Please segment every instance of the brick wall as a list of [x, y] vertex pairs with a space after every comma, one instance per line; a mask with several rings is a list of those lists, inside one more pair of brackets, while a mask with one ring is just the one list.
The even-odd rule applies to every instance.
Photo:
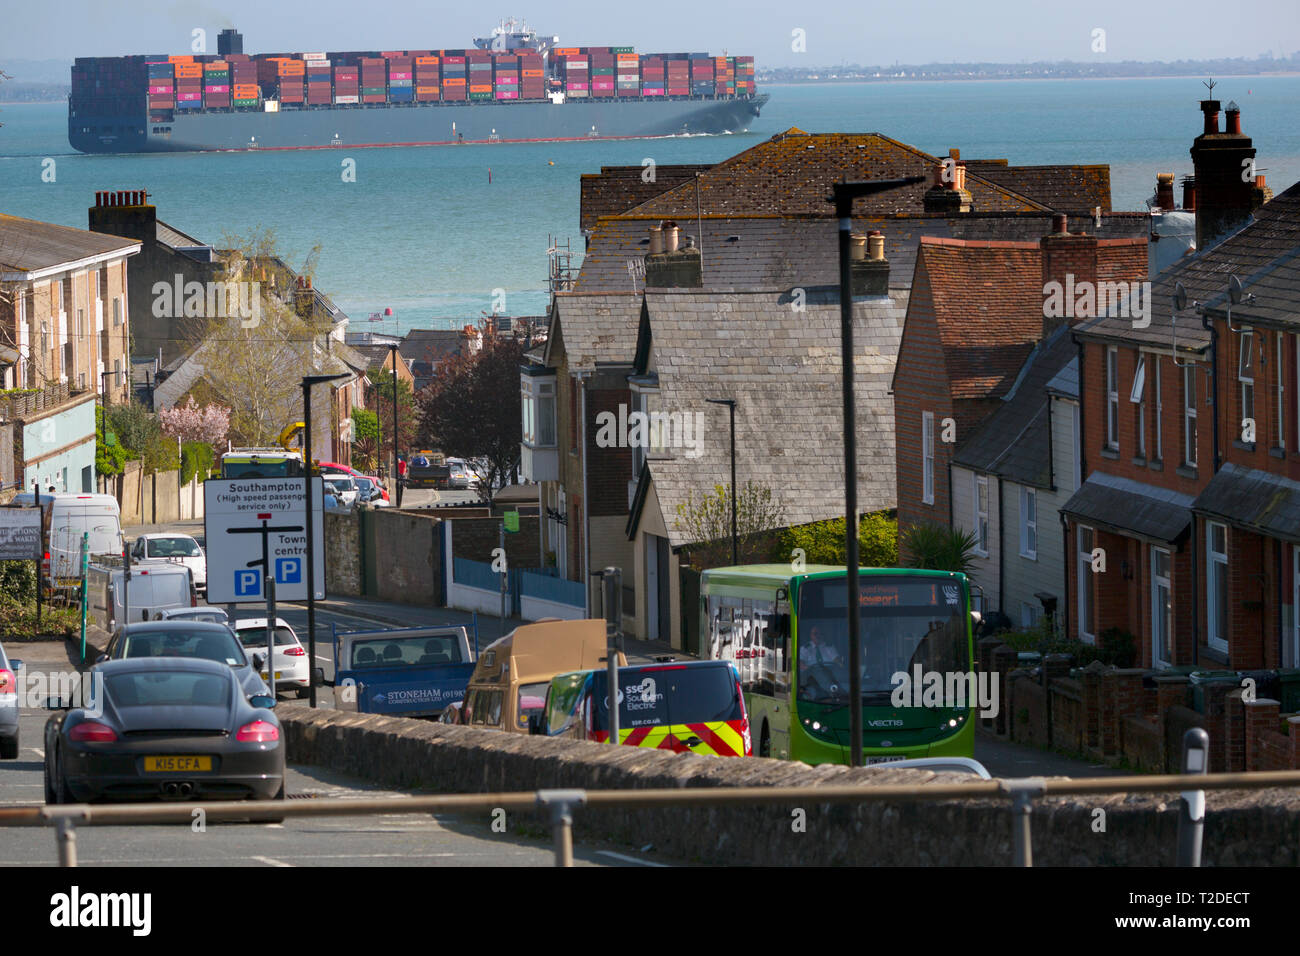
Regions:
[[632, 449], [619, 447], [599, 448], [596, 443], [598, 432], [597, 417], [603, 412], [611, 414], [618, 420], [620, 405], [624, 406], [628, 415], [632, 412], [630, 389], [625, 387], [621, 389], [587, 389], [587, 484], [591, 517], [608, 516], [628, 516], [627, 484], [632, 477]]
[[[492, 562], [494, 549], [500, 547], [500, 529], [501, 519], [497, 517], [473, 518], [457, 518], [451, 519], [452, 547], [453, 556], [483, 562]], [[538, 520], [536, 516], [520, 515], [520, 532], [505, 534], [505, 551], [508, 566], [512, 569], [537, 568], [539, 559]]]
[[[957, 418], [953, 409], [943, 352], [936, 328], [929, 279], [922, 260], [918, 267], [909, 303], [907, 319], [899, 349], [894, 386], [898, 517], [900, 530], [925, 521], [948, 525], [951, 493], [948, 482], [948, 468], [955, 445], [942, 442], [943, 418]], [[923, 502], [924, 470], [922, 441], [923, 415], [926, 411], [934, 414], [934, 501], [929, 506]], [[964, 430], [961, 422], [957, 421], [957, 442], [961, 440]]]

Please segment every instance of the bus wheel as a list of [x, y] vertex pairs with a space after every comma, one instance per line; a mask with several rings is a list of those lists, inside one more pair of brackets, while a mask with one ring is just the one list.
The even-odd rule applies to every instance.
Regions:
[[759, 753], [759, 757], [771, 757], [771, 745], [768, 724], [765, 722], [762, 727], [760, 736]]

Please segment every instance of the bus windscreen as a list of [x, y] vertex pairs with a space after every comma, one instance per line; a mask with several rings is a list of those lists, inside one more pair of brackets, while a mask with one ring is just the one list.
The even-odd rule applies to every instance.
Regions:
[[[956, 582], [903, 577], [891, 578], [874, 577], [859, 579], [858, 602], [863, 697], [870, 703], [885, 703], [895, 684], [894, 675], [901, 672], [911, 674], [919, 664], [923, 672], [967, 672], [970, 668], [965, 589]], [[806, 580], [801, 589], [797, 627], [798, 663], [798, 699], [823, 703], [847, 699], [849, 682], [848, 655], [847, 585], [843, 578]]]

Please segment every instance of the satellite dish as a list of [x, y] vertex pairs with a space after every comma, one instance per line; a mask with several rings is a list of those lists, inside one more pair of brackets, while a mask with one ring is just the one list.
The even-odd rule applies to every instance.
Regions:
[[1233, 304], [1239, 304], [1242, 299], [1242, 282], [1234, 275], [1230, 277], [1228, 290], [1230, 299]]
[[1185, 310], [1187, 305], [1187, 294], [1185, 289], [1181, 282], [1176, 282], [1173, 294], [1173, 304], [1175, 311], [1181, 312]]

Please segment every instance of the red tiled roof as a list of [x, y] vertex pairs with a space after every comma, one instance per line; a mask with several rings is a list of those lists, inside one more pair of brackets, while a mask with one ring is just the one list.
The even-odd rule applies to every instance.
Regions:
[[[812, 214], [830, 217], [835, 211], [827, 199], [833, 183], [845, 180], [890, 179], [924, 174], [927, 181], [859, 200], [854, 206], [854, 215], [881, 215], [924, 212], [923, 194], [930, 188], [935, 167], [942, 162], [939, 158], [878, 133], [858, 134], [811, 134], [793, 128], [713, 166], [693, 182], [687, 182], [636, 207], [632, 213], [689, 219], [697, 214], [697, 182], [700, 211], [704, 214]], [[1043, 204], [975, 174], [967, 174], [966, 189], [971, 194], [973, 212], [1023, 212], [1049, 209]]]
[[921, 237], [917, 269], [926, 271], [938, 334], [945, 355], [952, 398], [977, 399], [1001, 396], [1011, 385], [1043, 330], [1042, 256], [1037, 243], [985, 242]]

